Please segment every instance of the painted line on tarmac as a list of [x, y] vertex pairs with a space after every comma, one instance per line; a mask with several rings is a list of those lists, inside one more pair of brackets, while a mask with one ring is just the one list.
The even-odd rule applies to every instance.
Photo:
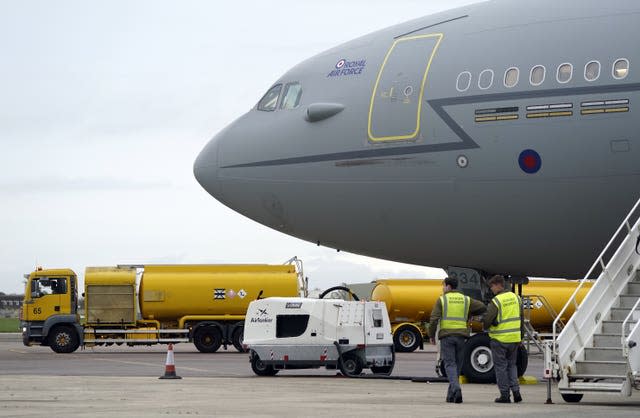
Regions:
[[[153, 367], [159, 367], [158, 363], [152, 363], [138, 362], [118, 360], [114, 359], [101, 358], [97, 358], [94, 360], [98, 360], [117, 363], [133, 365], [143, 365]], [[179, 366], [179, 369], [183, 370], [181, 369], [192, 371], [207, 373], [212, 372], [209, 370]], [[164, 362], [163, 364], [160, 366], [164, 366]]]
[[28, 354], [31, 353], [27, 351], [23, 351], [15, 349], [10, 349], [7, 351], [20, 354]]

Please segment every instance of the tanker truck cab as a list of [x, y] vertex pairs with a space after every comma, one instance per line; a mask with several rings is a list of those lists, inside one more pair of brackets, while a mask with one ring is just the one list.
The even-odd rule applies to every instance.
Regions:
[[249, 351], [252, 370], [259, 376], [272, 376], [282, 369], [300, 369], [324, 367], [328, 369], [339, 368], [343, 374], [350, 377], [359, 375], [364, 368], [369, 368], [374, 374], [391, 374], [395, 359], [390, 324], [384, 302], [359, 302], [334, 299], [270, 298], [253, 301], [249, 306], [245, 323], [245, 346]]
[[82, 334], [77, 311], [77, 276], [71, 269], [45, 269], [39, 268], [25, 277], [26, 283], [21, 320], [22, 326], [23, 343], [28, 346], [35, 344], [50, 346], [53, 351], [62, 353], [75, 351], [81, 342]]

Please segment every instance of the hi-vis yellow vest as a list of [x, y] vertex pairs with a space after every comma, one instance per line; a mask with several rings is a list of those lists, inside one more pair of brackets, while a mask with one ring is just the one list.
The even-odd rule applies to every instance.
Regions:
[[467, 321], [470, 305], [470, 298], [457, 291], [453, 291], [444, 294], [440, 298], [442, 306], [442, 317], [440, 323], [440, 329], [467, 329]]
[[502, 343], [516, 343], [521, 341], [521, 328], [520, 305], [520, 298], [512, 292], [507, 292], [496, 295], [491, 301], [496, 305], [498, 312], [496, 319], [497, 325], [492, 325], [489, 329], [489, 336], [494, 339]]

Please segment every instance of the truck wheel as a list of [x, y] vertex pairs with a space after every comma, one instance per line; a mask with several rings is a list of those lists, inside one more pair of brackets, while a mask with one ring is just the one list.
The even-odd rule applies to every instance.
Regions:
[[241, 326], [234, 330], [232, 338], [232, 343], [236, 350], [242, 353], [246, 351], [243, 347], [242, 345], [243, 341], [243, 327]]
[[222, 336], [220, 331], [217, 327], [213, 326], [202, 326], [197, 328], [193, 338], [193, 342], [196, 347], [200, 352], [207, 353], [212, 353], [217, 351], [221, 345], [222, 341]]
[[489, 336], [485, 333], [473, 335], [466, 343], [463, 348], [463, 365], [462, 370], [464, 375], [473, 383], [495, 383], [495, 376], [493, 360], [491, 355], [490, 340]]
[[421, 333], [416, 330], [417, 329], [410, 325], [403, 325], [398, 328], [395, 332], [393, 337], [395, 349], [396, 352], [412, 352], [416, 350], [420, 345], [420, 341], [422, 337]]
[[259, 376], [273, 376], [277, 374], [279, 370], [275, 369], [272, 365], [266, 365], [262, 362], [257, 354], [252, 353], [251, 359], [250, 364], [251, 362], [251, 367], [254, 373]]
[[75, 329], [69, 326], [57, 326], [49, 333], [48, 338], [49, 344], [52, 350], [57, 353], [72, 353], [79, 347], [79, 339]]
[[583, 397], [583, 394], [569, 394], [561, 393], [561, 395], [564, 401], [570, 403], [575, 403], [580, 402]]
[[342, 359], [339, 363], [339, 367], [342, 374], [348, 377], [352, 377], [360, 375], [363, 369], [362, 360], [358, 356], [353, 353], [347, 353], [342, 356]]

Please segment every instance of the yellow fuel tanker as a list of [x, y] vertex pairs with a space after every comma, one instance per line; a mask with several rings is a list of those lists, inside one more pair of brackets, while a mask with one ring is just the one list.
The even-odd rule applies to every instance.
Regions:
[[[393, 331], [396, 351], [403, 352], [413, 351], [419, 347], [426, 336], [428, 320], [434, 304], [442, 293], [442, 280], [416, 279], [382, 279], [376, 281], [376, 285], [372, 291], [371, 300], [382, 301], [386, 304]], [[556, 313], [561, 310], [578, 285], [578, 281], [556, 280], [529, 280], [529, 284], [523, 286], [523, 301], [525, 308], [525, 316], [529, 319], [532, 326], [539, 332], [549, 332]], [[578, 304], [591, 287], [588, 282], [580, 291], [578, 295]], [[566, 312], [566, 317], [561, 319], [566, 322], [575, 310], [572, 305]], [[477, 323], [473, 329], [479, 331]]]
[[294, 258], [284, 265], [249, 264], [241, 265], [124, 265], [114, 267], [88, 267], [85, 272], [84, 303], [85, 316], [81, 320], [78, 310], [77, 279], [75, 273], [68, 269], [35, 270], [27, 278], [22, 322], [24, 345], [47, 345], [57, 352], [73, 352], [80, 346], [109, 345], [113, 344], [142, 345], [175, 342], [192, 342], [202, 352], [216, 352], [221, 345], [232, 345], [242, 352], [243, 326], [248, 304], [257, 298], [275, 296], [306, 296], [306, 286], [300, 260]]

